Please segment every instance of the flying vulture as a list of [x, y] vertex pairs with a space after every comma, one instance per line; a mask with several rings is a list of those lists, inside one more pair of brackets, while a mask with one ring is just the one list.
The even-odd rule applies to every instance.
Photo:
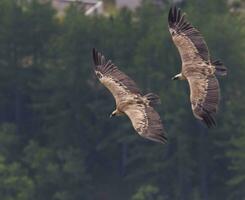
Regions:
[[177, 7], [172, 7], [169, 12], [168, 19], [169, 30], [171, 34], [173, 41], [177, 47], [181, 57], [182, 63], [182, 71], [171, 79], [176, 80], [176, 79], [183, 80], [187, 80], [189, 84], [190, 90], [190, 99], [193, 113], [196, 118], [202, 121], [206, 124], [208, 128], [216, 126], [216, 122], [214, 116], [217, 112], [220, 96], [220, 89], [218, 80], [216, 79], [216, 75], [223, 76], [227, 75], [227, 70], [223, 63], [218, 60], [214, 61], [211, 60], [206, 42], [198, 30], [191, 25], [185, 18], [185, 14], [181, 14], [181, 10], [176, 8]]
[[166, 134], [159, 115], [152, 106], [155, 104], [160, 103], [160, 100], [158, 96], [152, 93], [149, 93], [143, 96], [133, 80], [117, 68], [110, 60], [106, 60], [104, 56], [99, 52], [95, 49], [93, 49], [93, 60], [95, 65], [94, 70], [96, 75], [102, 84], [107, 87], [114, 97], [116, 102], [116, 108], [109, 117], [115, 116], [122, 115], [126, 114], [131, 121], [134, 128], [142, 137], [158, 142], [163, 143], [167, 142]]

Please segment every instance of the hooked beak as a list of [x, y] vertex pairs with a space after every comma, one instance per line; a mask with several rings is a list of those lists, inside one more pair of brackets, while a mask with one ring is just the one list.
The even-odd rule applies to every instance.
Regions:
[[110, 118], [113, 118], [111, 117], [116, 116], [117, 112], [116, 110], [114, 111], [110, 114]]
[[170, 79], [172, 80], [177, 80], [179, 78], [175, 76]]

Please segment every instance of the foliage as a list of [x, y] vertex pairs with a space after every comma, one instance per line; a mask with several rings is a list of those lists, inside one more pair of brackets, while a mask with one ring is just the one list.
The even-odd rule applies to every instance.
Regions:
[[132, 200], [164, 200], [164, 198], [163, 197], [158, 195], [159, 191], [159, 188], [155, 187], [157, 186], [148, 185], [144, 185], [146, 186], [141, 186], [138, 190], [136, 194], [134, 194], [133, 198], [132, 196]]
[[[62, 20], [57, 20], [55, 11], [51, 7], [50, 3], [39, 3], [35, 0], [29, 1], [0, 0], [0, 6], [0, 103], [0, 199], [73, 200], [113, 199], [120, 200], [130, 199], [135, 200], [178, 200], [201, 199], [208, 200], [225, 199], [230, 200], [243, 198], [245, 185], [244, 128], [245, 114], [244, 79], [244, 47], [245, 41], [244, 14], [231, 12], [224, 0], [214, 1], [208, 0], [204, 2], [196, 0], [185, 1], [180, 5], [187, 14], [187, 18], [201, 31], [209, 47], [213, 59], [220, 58], [228, 68], [228, 77], [220, 79], [221, 93], [222, 98], [218, 117], [218, 127], [209, 131], [192, 116], [189, 100], [189, 90], [186, 82], [172, 82], [171, 77], [180, 71], [181, 62], [178, 52], [171, 39], [167, 26], [167, 16], [169, 5], [165, 0], [165, 8], [157, 7], [149, 1], [145, 1], [135, 13], [124, 9], [111, 17], [94, 16], [87, 17], [74, 7], [70, 7]], [[160, 114], [168, 133], [169, 143], [164, 146], [148, 141], [137, 135], [126, 117], [112, 119], [108, 117], [114, 106], [113, 97], [98, 81], [93, 73], [91, 51], [94, 46], [101, 51], [125, 72], [136, 81], [143, 93], [154, 92], [160, 96], [162, 104], [155, 108]]]

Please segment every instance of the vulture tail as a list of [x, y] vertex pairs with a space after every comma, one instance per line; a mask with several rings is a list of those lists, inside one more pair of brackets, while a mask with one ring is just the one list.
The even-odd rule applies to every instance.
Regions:
[[217, 60], [216, 60], [212, 62], [212, 64], [215, 68], [215, 74], [220, 76], [224, 76], [227, 75], [227, 69], [221, 61]]
[[159, 96], [153, 93], [149, 93], [143, 96], [149, 101], [149, 105], [152, 106], [158, 104], [162, 103], [161, 102]]

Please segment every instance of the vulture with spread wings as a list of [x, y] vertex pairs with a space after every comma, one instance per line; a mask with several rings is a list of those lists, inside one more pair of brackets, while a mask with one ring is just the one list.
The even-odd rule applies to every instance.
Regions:
[[93, 49], [93, 60], [95, 65], [94, 70], [96, 75], [102, 84], [107, 87], [114, 97], [116, 102], [116, 110], [112, 112], [111, 116], [120, 115], [126, 114], [131, 121], [134, 128], [142, 137], [158, 142], [162, 143], [166, 143], [167, 141], [166, 135], [159, 115], [152, 106], [160, 102], [159, 97], [152, 93], [147, 94], [143, 96], [133, 80], [121, 71], [109, 60], [107, 61], [103, 55], [95, 49]]
[[168, 18], [169, 30], [171, 34], [173, 41], [177, 47], [181, 57], [182, 63], [182, 72], [173, 77], [173, 80], [178, 79], [183, 80], [187, 80], [189, 84], [190, 90], [190, 98], [192, 109], [194, 116], [205, 123], [209, 128], [216, 125], [214, 116], [217, 112], [220, 96], [220, 92], [219, 83], [215, 75], [225, 76], [227, 74], [227, 70], [225, 66], [219, 60], [211, 61], [207, 45], [203, 38], [198, 30], [193, 27], [185, 18], [185, 14], [181, 14], [181, 10], [174, 7], [170, 9]]

